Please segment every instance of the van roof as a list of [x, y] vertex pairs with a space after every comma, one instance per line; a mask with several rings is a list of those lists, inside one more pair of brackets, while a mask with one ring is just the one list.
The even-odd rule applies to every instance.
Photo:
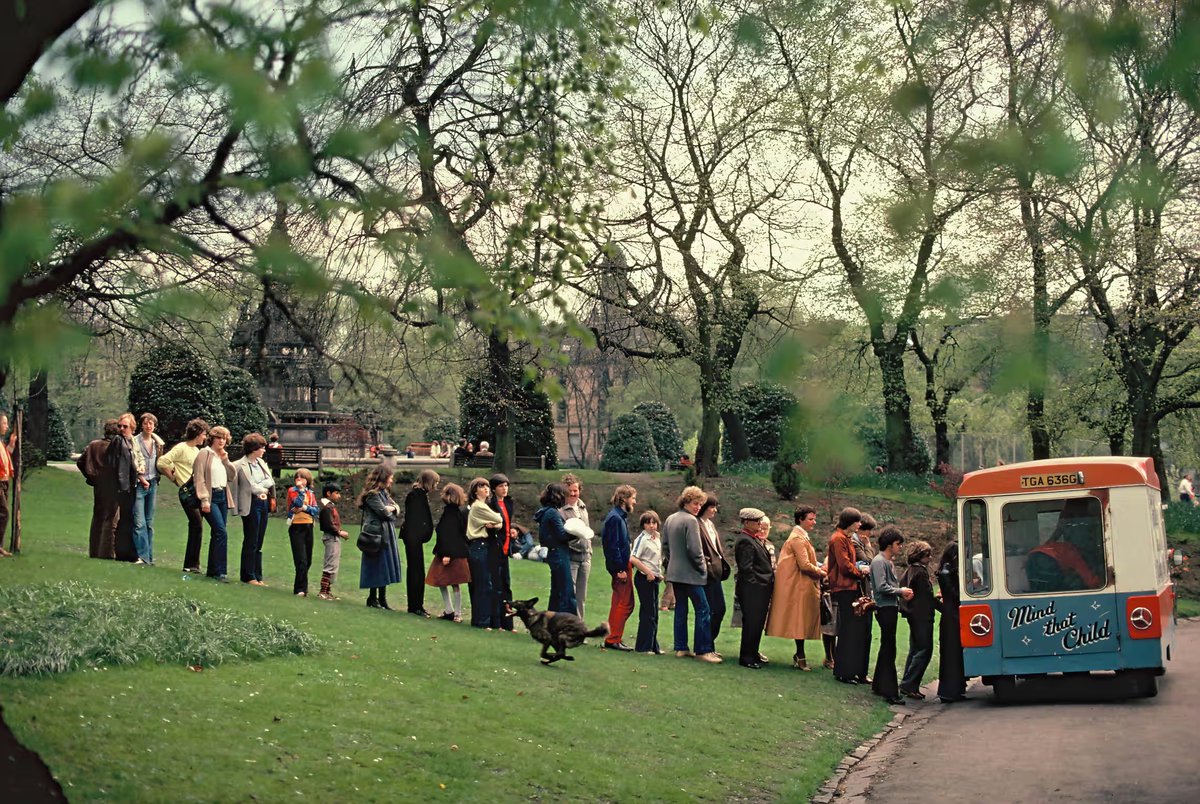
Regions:
[[[958, 498], [1083, 488], [1103, 488], [1120, 486], [1143, 485], [1160, 490], [1160, 482], [1151, 458], [1104, 456], [1100, 457], [1075, 457], [1023, 462], [979, 470], [965, 475], [958, 491]], [[1022, 479], [1042, 476], [1069, 475], [1082, 472], [1082, 483], [1054, 483], [1039, 487], [1023, 484]]]

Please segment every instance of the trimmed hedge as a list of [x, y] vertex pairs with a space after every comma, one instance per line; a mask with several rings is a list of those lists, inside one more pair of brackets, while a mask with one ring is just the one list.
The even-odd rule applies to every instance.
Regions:
[[602, 471], [621, 472], [646, 472], [658, 470], [661, 466], [649, 422], [642, 415], [631, 413], [617, 418], [609, 432], [599, 467]]
[[136, 416], [149, 411], [158, 418], [157, 431], [169, 446], [182, 439], [187, 422], [198, 417], [216, 425], [221, 419], [221, 386], [205, 359], [187, 345], [179, 343], [165, 343], [155, 348], [136, 365], [131, 376], [129, 391], [129, 410]]
[[648, 401], [637, 404], [630, 412], [643, 416], [649, 424], [656, 451], [661, 461], [677, 461], [684, 453], [684, 446], [677, 420], [669, 407], [662, 402]]

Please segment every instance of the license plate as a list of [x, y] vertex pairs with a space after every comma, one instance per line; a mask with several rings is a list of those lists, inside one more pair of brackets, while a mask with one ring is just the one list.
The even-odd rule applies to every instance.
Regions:
[[1084, 485], [1083, 472], [1064, 473], [1028, 475], [1020, 476], [1020, 488], [1025, 489], [1045, 489]]

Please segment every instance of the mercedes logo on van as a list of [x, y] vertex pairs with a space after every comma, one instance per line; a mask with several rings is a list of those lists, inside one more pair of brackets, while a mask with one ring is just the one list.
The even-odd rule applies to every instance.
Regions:
[[982, 637], [988, 635], [992, 629], [992, 622], [989, 616], [983, 613], [978, 613], [973, 616], [969, 622], [969, 629], [975, 636]]
[[1150, 611], [1145, 607], [1137, 607], [1129, 614], [1129, 621], [1132, 626], [1139, 630], [1148, 630], [1153, 624], [1153, 617]]

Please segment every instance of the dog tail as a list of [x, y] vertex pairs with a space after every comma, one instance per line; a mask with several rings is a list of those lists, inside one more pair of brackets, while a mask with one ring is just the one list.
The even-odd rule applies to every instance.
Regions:
[[590, 638], [606, 636], [610, 633], [610, 627], [607, 621], [604, 621], [598, 626], [585, 634], [586, 637]]

